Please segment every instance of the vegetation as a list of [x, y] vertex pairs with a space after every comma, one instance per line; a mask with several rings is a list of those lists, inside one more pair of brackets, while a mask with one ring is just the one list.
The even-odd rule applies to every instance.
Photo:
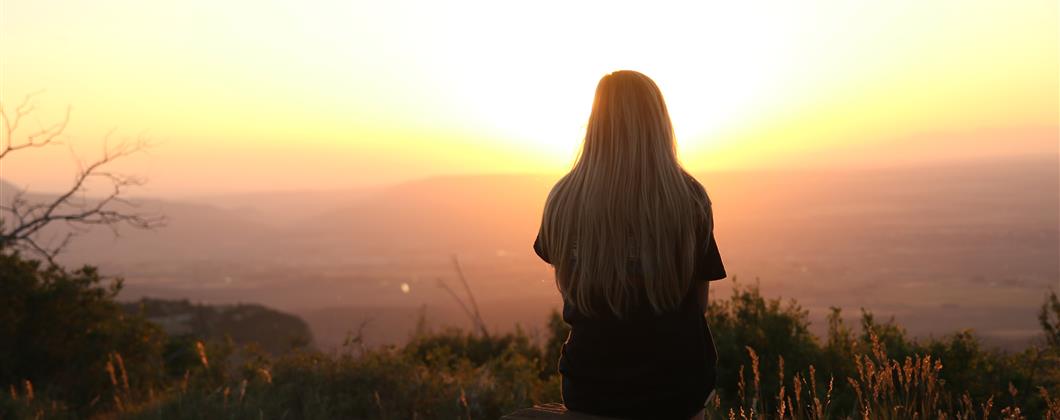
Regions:
[[255, 343], [263, 349], [273, 355], [279, 355], [292, 349], [309, 346], [312, 342], [312, 334], [307, 324], [299, 317], [273, 310], [258, 304], [212, 305], [194, 304], [186, 300], [171, 300], [144, 298], [137, 302], [121, 304], [126, 312], [132, 315], [141, 315], [150, 321], [161, 326], [169, 336], [178, 336], [189, 337], [194, 340], [225, 340], [231, 338], [236, 345]]
[[[520, 329], [503, 335], [455, 330], [431, 331], [424, 322], [402, 347], [366, 348], [360, 335], [353, 334], [340, 351], [328, 354], [301, 345], [276, 356], [258, 346], [207, 335], [171, 336], [145, 318], [151, 310], [126, 312], [113, 300], [122, 283], [102, 278], [91, 266], [72, 271], [23, 259], [17, 252], [0, 253], [0, 377], [0, 384], [8, 390], [0, 395], [0, 418], [78, 418], [87, 417], [156, 419], [205, 418], [492, 418], [538, 403], [561, 400], [555, 361], [568, 329], [556, 313], [550, 315], [547, 338], [540, 344]], [[1018, 354], [982, 348], [972, 331], [961, 331], [940, 339], [914, 341], [893, 321], [882, 322], [863, 310], [858, 327], [846, 326], [838, 308], [833, 309], [826, 338], [809, 334], [807, 314], [797, 303], [763, 298], [756, 286], [738, 285], [730, 299], [713, 302], [708, 317], [718, 345], [720, 364], [718, 396], [708, 401], [709, 418], [1060, 418], [1060, 304], [1055, 293], [1049, 293], [1039, 318], [1044, 333], [1040, 342]]]
[[719, 348], [719, 398], [710, 402], [712, 417], [734, 418], [898, 418], [1060, 418], [1060, 346], [1050, 337], [1060, 326], [1060, 310], [1055, 292], [1050, 292], [1038, 318], [1047, 335], [1045, 340], [1021, 352], [1012, 354], [982, 347], [971, 330], [960, 331], [936, 340], [914, 341], [892, 320], [880, 322], [869, 311], [862, 310], [858, 332], [844, 324], [840, 308], [832, 308], [824, 341], [808, 333], [807, 313], [793, 301], [785, 305], [778, 299], [764, 299], [755, 286], [737, 286], [729, 301], [713, 302], [708, 317]]
[[[111, 409], [112, 404], [123, 404], [100, 391], [109, 387], [111, 374], [130, 390], [149, 390], [161, 387], [164, 381], [162, 351], [166, 338], [160, 328], [140, 318], [127, 316], [113, 300], [121, 285], [120, 280], [104, 285], [104, 280], [94, 268], [86, 267], [69, 272], [54, 266], [43, 268], [41, 262], [24, 260], [17, 254], [0, 253], [0, 317], [0, 383], [11, 389], [11, 395], [22, 395], [55, 404], [55, 409], [61, 411], [70, 410], [85, 413]], [[20, 407], [10, 401], [0, 402], [0, 415]]]

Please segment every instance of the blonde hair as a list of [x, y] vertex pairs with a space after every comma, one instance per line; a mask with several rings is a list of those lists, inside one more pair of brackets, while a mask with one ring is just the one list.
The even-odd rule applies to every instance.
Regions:
[[[619, 317], [627, 316], [642, 295], [654, 312], [660, 313], [677, 308], [691, 287], [698, 231], [711, 229], [710, 202], [701, 185], [685, 172], [678, 161], [672, 125], [661, 91], [651, 79], [639, 72], [624, 70], [605, 75], [598, 83], [582, 149], [574, 166], [552, 189], [546, 202], [539, 236], [546, 253], [555, 269], [557, 285], [565, 300], [587, 315], [598, 315], [603, 309]], [[640, 270], [631, 272], [629, 265], [639, 261]]]

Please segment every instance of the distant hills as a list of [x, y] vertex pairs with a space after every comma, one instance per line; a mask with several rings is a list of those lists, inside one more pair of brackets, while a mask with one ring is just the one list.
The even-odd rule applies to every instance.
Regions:
[[[450, 255], [459, 255], [489, 322], [540, 324], [547, 309], [558, 304], [549, 269], [530, 250], [547, 193], [559, 175], [480, 175], [435, 177], [365, 190], [253, 193], [182, 200], [140, 199], [140, 209], [165, 213], [170, 225], [155, 231], [122, 230], [119, 239], [103, 228], [87, 233], [73, 244], [64, 258], [69, 264], [90, 263], [126, 277], [125, 299], [144, 297], [188, 298], [208, 303], [258, 302], [306, 316], [316, 332], [326, 322], [330, 332], [353, 328], [374, 308], [382, 313], [401, 313], [401, 325], [409, 324], [422, 304], [448, 313], [459, 308], [436, 282], [455, 279]], [[1060, 164], [1056, 155], [857, 170], [771, 170], [706, 172], [694, 174], [707, 188], [714, 204], [717, 238], [729, 273], [749, 282], [759, 277], [765, 295], [795, 297], [819, 324], [830, 306], [870, 309], [883, 316], [893, 315], [916, 336], [972, 327], [1001, 343], [1019, 343], [1037, 330], [1033, 314], [1045, 289], [1060, 285]], [[388, 317], [375, 317], [374, 327], [389, 330]], [[462, 323], [459, 313], [440, 317]], [[717, 282], [721, 294], [728, 282]]]
[[139, 314], [162, 327], [168, 335], [190, 337], [203, 340], [225, 340], [231, 338], [235, 344], [256, 343], [264, 350], [273, 354], [281, 354], [294, 348], [310, 346], [313, 342], [313, 336], [307, 324], [299, 317], [274, 310], [257, 304], [209, 305], [191, 303], [187, 300], [171, 300], [146, 298], [138, 301], [122, 303], [122, 307], [128, 313]]

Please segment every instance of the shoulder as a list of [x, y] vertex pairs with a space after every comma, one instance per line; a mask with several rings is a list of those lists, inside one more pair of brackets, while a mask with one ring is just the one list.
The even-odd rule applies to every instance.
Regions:
[[559, 179], [550, 189], [546, 198], [545, 203], [546, 208], [559, 204], [564, 201], [563, 198], [566, 197], [566, 192], [572, 176], [568, 173]]
[[689, 173], [684, 172], [685, 179], [687, 184], [694, 197], [706, 206], [711, 206], [711, 201], [707, 192], [703, 185]]
[[694, 207], [696, 210], [695, 222], [697, 233], [703, 244], [706, 240], [705, 235], [712, 235], [713, 225], [713, 214], [712, 203], [706, 190], [702, 184], [691, 175], [685, 172], [685, 178], [692, 197], [695, 203]]

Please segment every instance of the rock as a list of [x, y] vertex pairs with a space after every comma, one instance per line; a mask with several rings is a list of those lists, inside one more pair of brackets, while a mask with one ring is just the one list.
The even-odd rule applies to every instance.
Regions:
[[502, 417], [502, 420], [521, 420], [528, 419], [545, 420], [549, 419], [562, 420], [614, 420], [610, 418], [568, 411], [564, 405], [560, 403], [546, 403], [548, 404], [537, 405], [532, 408], [522, 409]]

